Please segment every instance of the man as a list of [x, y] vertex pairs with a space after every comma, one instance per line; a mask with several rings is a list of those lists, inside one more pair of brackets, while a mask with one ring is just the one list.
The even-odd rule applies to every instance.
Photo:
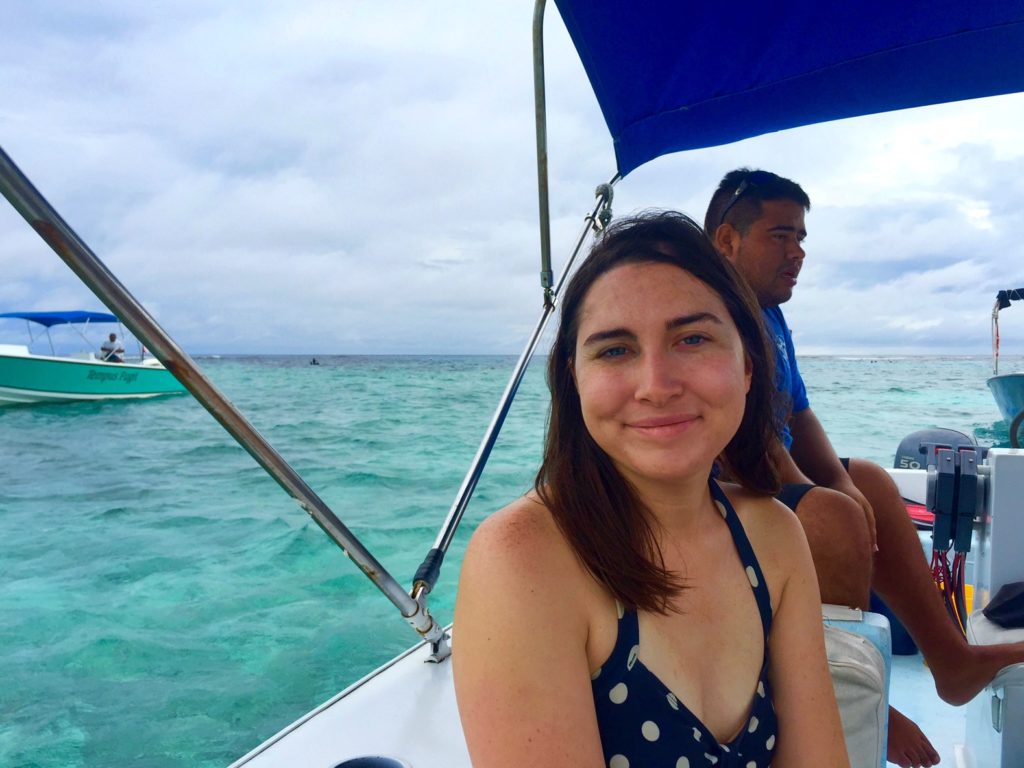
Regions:
[[117, 340], [117, 335], [114, 333], [110, 333], [107, 341], [104, 341], [101, 346], [101, 360], [113, 363], [123, 363], [123, 358], [124, 348]]
[[[867, 609], [873, 589], [903, 623], [921, 651], [934, 677], [938, 695], [950, 704], [959, 705], [971, 700], [1004, 666], [1024, 661], [1024, 645], [970, 646], [950, 620], [936, 588], [897, 487], [882, 468], [862, 459], [840, 460], [810, 406], [797, 365], [792, 338], [779, 305], [790, 300], [804, 261], [805, 216], [811, 201], [798, 184], [769, 172], [739, 169], [726, 174], [712, 198], [705, 219], [705, 229], [719, 251], [730, 260], [751, 286], [763, 311], [767, 331], [777, 347], [777, 385], [786, 400], [785, 424], [775, 448], [784, 487], [778, 498], [793, 509], [805, 530], [814, 560], [823, 601]], [[888, 759], [902, 766], [933, 766], [940, 758], [918, 727], [895, 710], [890, 709]]]

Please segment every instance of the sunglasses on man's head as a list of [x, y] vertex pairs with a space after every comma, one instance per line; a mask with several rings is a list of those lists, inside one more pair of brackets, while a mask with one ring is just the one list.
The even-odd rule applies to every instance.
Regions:
[[724, 224], [726, 216], [732, 208], [743, 196], [746, 192], [755, 187], [772, 182], [776, 177], [773, 173], [758, 170], [750, 172], [744, 178], [736, 188], [722, 212], [720, 219], [719, 226]]

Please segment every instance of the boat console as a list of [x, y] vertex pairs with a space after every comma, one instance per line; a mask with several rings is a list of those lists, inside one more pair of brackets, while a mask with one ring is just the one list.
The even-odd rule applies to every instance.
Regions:
[[[931, 442], [914, 433], [930, 458], [917, 460], [913, 449], [907, 451], [902, 444], [892, 476], [906, 499], [925, 500], [936, 518], [931, 540], [943, 549], [972, 554], [973, 611], [965, 617], [964, 628], [968, 641], [976, 646], [1024, 641], [1024, 627], [1010, 628], [999, 626], [985, 616], [984, 609], [1002, 586], [1024, 582], [1024, 461], [1024, 450], [999, 448], [983, 449], [951, 441], [949, 433]], [[965, 740], [957, 755], [959, 765], [965, 768], [1014, 768], [1024, 765], [1024, 732], [1017, 725], [1024, 721], [1024, 663], [1005, 668], [966, 707]]]
[[[1024, 627], [1010, 628], [1002, 627], [985, 617], [984, 608], [1002, 586], [1024, 582], [1024, 481], [1024, 451], [1017, 449], [991, 449], [981, 469], [987, 476], [987, 492], [983, 511], [979, 518], [980, 524], [974, 574], [975, 610], [968, 619], [967, 636], [970, 643], [980, 645], [1024, 641]], [[1004, 668], [983, 691], [967, 705], [967, 723], [964, 756], [965, 765], [992, 768], [1013, 768], [1024, 765], [1024, 729], [1019, 728], [1024, 719], [1024, 663]]]

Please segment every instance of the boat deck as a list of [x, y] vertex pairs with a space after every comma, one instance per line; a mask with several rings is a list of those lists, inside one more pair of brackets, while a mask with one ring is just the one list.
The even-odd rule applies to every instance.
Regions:
[[930, 674], [921, 655], [917, 653], [913, 655], [893, 655], [890, 688], [890, 704], [917, 723], [939, 753], [942, 766], [967, 766], [957, 762], [957, 751], [964, 744], [966, 728], [966, 706], [955, 707], [947, 704], [938, 697]]

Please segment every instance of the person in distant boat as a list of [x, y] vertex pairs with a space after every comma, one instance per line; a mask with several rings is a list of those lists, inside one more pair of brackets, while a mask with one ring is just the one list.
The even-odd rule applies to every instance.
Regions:
[[[774, 436], [771, 359], [753, 296], [692, 220], [675, 212], [645, 214], [610, 226], [570, 282], [561, 304], [561, 323], [547, 363], [551, 405], [543, 459], [533, 491], [485, 520], [473, 535], [464, 558], [455, 614], [454, 676], [458, 705], [474, 768], [602, 766], [849, 766], [826, 660], [817, 586], [808, 548], [796, 516], [772, 498], [779, 481], [769, 445]], [[737, 483], [720, 483], [712, 477], [717, 457]]]
[[101, 360], [113, 363], [123, 363], [124, 347], [118, 342], [116, 333], [110, 333], [108, 339], [101, 344]]
[[[811, 200], [797, 183], [766, 171], [739, 169], [726, 174], [711, 200], [705, 218], [705, 230], [719, 252], [732, 262], [749, 283], [762, 309], [766, 328], [776, 347], [776, 385], [786, 404], [772, 452], [781, 469], [783, 488], [778, 498], [795, 511], [807, 536], [824, 601], [867, 609], [873, 589], [909, 631], [931, 669], [940, 698], [957, 706], [973, 698], [1004, 666], [1024, 661], [1024, 645], [970, 646], [950, 619], [935, 587], [918, 538], [895, 483], [880, 466], [861, 459], [839, 459], [810, 405], [800, 373], [791, 335], [779, 305], [790, 300], [804, 261], [805, 216]], [[888, 760], [902, 766], [932, 766], [940, 758], [919, 727], [897, 711], [890, 708]]]

